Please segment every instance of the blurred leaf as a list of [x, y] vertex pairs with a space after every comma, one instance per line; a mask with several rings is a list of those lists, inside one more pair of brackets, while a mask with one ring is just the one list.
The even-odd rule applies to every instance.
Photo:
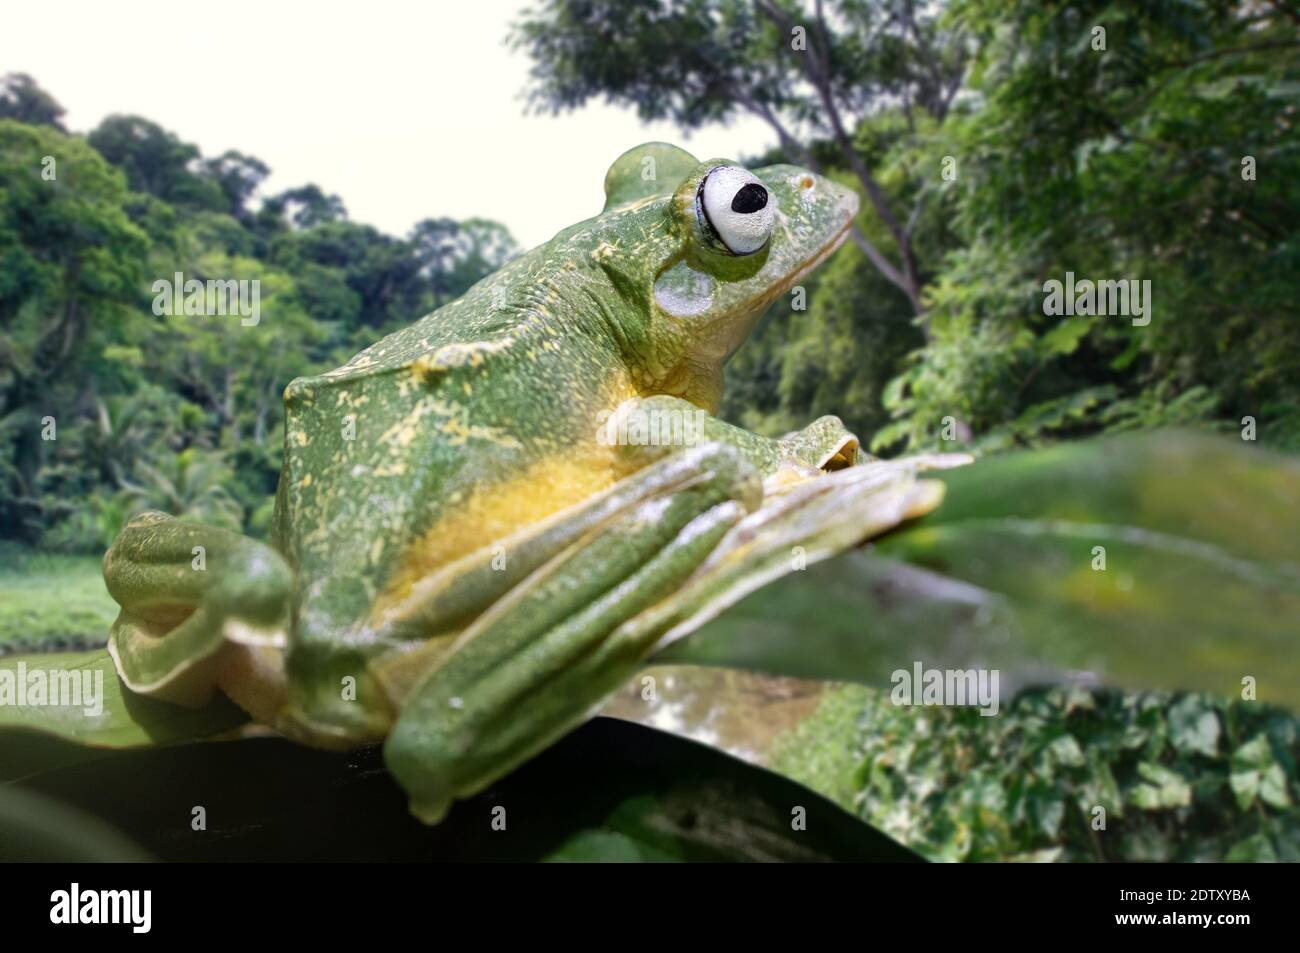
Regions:
[[1257, 797], [1273, 807], [1288, 807], [1291, 803], [1284, 771], [1275, 758], [1266, 735], [1260, 734], [1233, 752], [1229, 782], [1240, 806], [1244, 809], [1250, 807]]
[[[1121, 686], [1239, 693], [1243, 676], [1255, 676], [1261, 700], [1300, 705], [1300, 653], [1293, 620], [1300, 618], [1300, 462], [1232, 441], [1188, 432], [1122, 436], [979, 460], [973, 465], [936, 475], [949, 485], [946, 500], [934, 513], [878, 542], [876, 546], [819, 564], [758, 591], [660, 656], [663, 661], [729, 665], [793, 675], [886, 684], [892, 672], [920, 661], [930, 668], [998, 668], [1004, 695], [1018, 685], [1084, 669]], [[1095, 569], [1099, 547], [1104, 547], [1105, 570]]]
[[1130, 802], [1141, 808], [1151, 810], [1155, 809], [1188, 806], [1191, 802], [1191, 788], [1185, 779], [1167, 767], [1151, 762], [1144, 762], [1138, 766], [1138, 773], [1146, 783], [1137, 785], [1131, 793]]
[[149, 860], [149, 856], [116, 831], [93, 816], [61, 805], [51, 799], [28, 792], [11, 785], [0, 785], [0, 860], [7, 862], [131, 862]]
[[1121, 819], [1124, 815], [1123, 808], [1124, 804], [1122, 795], [1109, 763], [1101, 753], [1090, 750], [1086, 761], [1096, 781], [1085, 791], [1086, 804], [1100, 805], [1110, 814]]
[[1268, 863], [1277, 862], [1278, 858], [1268, 838], [1262, 832], [1242, 840], [1231, 848], [1225, 859], [1228, 863]]
[[1080, 766], [1085, 763], [1082, 751], [1073, 736], [1062, 732], [1047, 747], [1055, 766], [1060, 765], [1069, 767]]
[[1079, 343], [1091, 330], [1090, 325], [1087, 321], [1079, 320], [1067, 320], [1059, 323], [1040, 338], [1040, 347], [1046, 354], [1053, 355], [1072, 354], [1077, 348]]
[[[617, 719], [597, 718], [475, 798], [456, 804], [442, 824], [427, 828], [408, 814], [405, 795], [384, 768], [377, 746], [346, 754], [308, 749], [274, 737], [115, 752], [92, 765], [69, 766], [26, 781], [23, 786], [89, 810], [135, 837], [151, 853], [164, 860], [615, 860], [868, 860], [917, 861], [919, 857], [817, 794], [785, 778], [684, 739]], [[199, 803], [206, 808], [207, 831], [191, 829], [192, 808]], [[492, 828], [497, 809], [504, 809], [505, 830]], [[794, 829], [795, 809], [802, 809], [807, 829]]]
[[1037, 829], [1046, 837], [1055, 838], [1059, 832], [1064, 816], [1065, 806], [1062, 799], [1051, 786], [1045, 783], [1036, 783], [1029, 791], [1027, 801], [1029, 815]]
[[1216, 757], [1220, 732], [1219, 719], [1211, 707], [1201, 698], [1195, 695], [1187, 695], [1171, 706], [1168, 717], [1171, 741], [1180, 751], [1200, 753], [1208, 757]]
[[0, 861], [29, 863], [54, 861], [65, 863], [148, 861], [149, 856], [119, 833], [91, 815], [10, 785], [0, 784]]
[[38, 671], [48, 683], [55, 673], [75, 673], [90, 690], [77, 705], [0, 704], [0, 779], [17, 778], [67, 762], [97, 758], [107, 749], [167, 744], [212, 736], [233, 729], [247, 721], [247, 715], [221, 695], [208, 706], [195, 710], [144, 697], [125, 690], [106, 651], [100, 650], [86, 652], [52, 653], [0, 657], [0, 691], [7, 684], [15, 689], [20, 675], [30, 680]]

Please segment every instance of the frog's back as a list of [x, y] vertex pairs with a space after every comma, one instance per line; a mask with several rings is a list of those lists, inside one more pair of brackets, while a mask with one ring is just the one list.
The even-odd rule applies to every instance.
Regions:
[[474, 342], [501, 339], [528, 322], [531, 316], [526, 294], [520, 291], [545, 263], [546, 246], [542, 246], [514, 259], [473, 286], [463, 295], [362, 350], [339, 368], [300, 379], [314, 388], [374, 373], [408, 368], [421, 359], [431, 358], [439, 349], [449, 345], [469, 345]]
[[552, 279], [556, 267], [543, 245], [473, 287], [466, 295], [372, 345], [337, 370], [294, 381], [286, 391], [285, 458], [276, 510], [276, 545], [296, 567], [303, 590], [297, 643], [332, 640], [365, 630], [368, 611], [408, 580], [482, 545], [511, 528], [541, 518], [609, 484], [608, 448], [594, 447], [600, 411], [632, 395], [614, 347], [581, 330]]

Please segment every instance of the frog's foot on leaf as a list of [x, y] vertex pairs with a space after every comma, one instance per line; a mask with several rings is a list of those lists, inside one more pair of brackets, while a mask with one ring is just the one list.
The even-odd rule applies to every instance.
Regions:
[[923, 516], [942, 503], [944, 483], [917, 478], [920, 471], [961, 466], [972, 461], [967, 454], [933, 454], [890, 461], [871, 461], [815, 478], [780, 484], [780, 472], [766, 481], [767, 494], [762, 507], [739, 522], [678, 591], [651, 610], [635, 624], [660, 634], [656, 650], [686, 636], [754, 590], [882, 534], [906, 520]]
[[854, 466], [870, 458], [862, 453], [858, 437], [846, 429], [839, 416], [827, 415], [817, 419], [801, 430], [787, 434], [778, 440], [785, 458], [801, 462], [815, 469], [828, 472]]
[[[633, 634], [623, 624], [671, 594], [702, 563], [727, 532], [760, 504], [762, 490], [755, 470], [735, 449], [711, 442], [682, 452], [624, 482], [637, 502], [556, 553], [489, 608], [456, 638], [406, 699], [384, 752], [391, 770], [411, 796], [412, 812], [429, 823], [439, 820], [452, 801], [477, 792], [573, 728], [640, 666], [653, 643], [653, 634]], [[673, 482], [648, 499], [640, 491], [657, 483], [665, 472], [674, 474]]]
[[254, 717], [269, 721], [283, 698], [283, 672], [278, 660], [286, 643], [293, 575], [281, 556], [261, 543], [228, 530], [182, 521], [152, 510], [137, 516], [125, 525], [104, 558], [103, 571], [107, 590], [122, 608], [110, 634], [108, 649], [121, 678], [132, 691], [192, 707], [205, 705], [218, 684]]
[[823, 416], [802, 429], [775, 439], [756, 434], [716, 418], [689, 401], [670, 395], [656, 395], [651, 397], [628, 399], [616, 408], [606, 424], [606, 434], [617, 436], [627, 464], [632, 468], [645, 466], [682, 447], [717, 441], [737, 449], [765, 478], [786, 470], [785, 483], [798, 474], [812, 476], [860, 464], [872, 458], [862, 452], [858, 438], [834, 415]]

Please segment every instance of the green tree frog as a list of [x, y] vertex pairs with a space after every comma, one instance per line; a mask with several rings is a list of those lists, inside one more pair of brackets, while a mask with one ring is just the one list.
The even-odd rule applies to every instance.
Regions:
[[464, 296], [364, 349], [342, 367], [288, 384], [283, 465], [270, 544], [155, 512], [140, 514], [125, 526], [104, 559], [106, 586], [121, 608], [108, 642], [119, 676], [133, 691], [196, 707], [222, 690], [258, 720], [303, 743], [340, 749], [383, 741], [387, 764], [426, 823], [439, 821], [454, 800], [476, 793], [581, 722], [663, 645], [682, 637], [754, 588], [938, 505], [940, 483], [915, 478], [917, 469], [946, 461], [870, 462], [837, 418], [825, 417], [781, 439], [760, 436], [717, 419], [725, 364], [769, 304], [840, 246], [859, 208], [855, 192], [802, 168], [779, 164], [751, 171], [723, 158], [702, 162], [673, 145], [649, 142], [618, 157], [605, 177], [605, 208], [483, 279]]

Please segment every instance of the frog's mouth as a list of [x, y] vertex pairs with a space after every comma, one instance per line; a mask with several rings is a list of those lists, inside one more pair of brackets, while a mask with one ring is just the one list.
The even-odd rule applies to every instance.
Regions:
[[847, 239], [854, 222], [854, 216], [850, 215], [844, 223], [832, 237], [801, 264], [796, 267], [786, 278], [772, 286], [754, 302], [754, 310], [764, 310], [778, 298], [785, 294], [830, 257]]
[[797, 270], [783, 289], [782, 293], [788, 290], [814, 270], [842, 246], [847, 239], [853, 225], [853, 219], [851, 216], [828, 242]]

